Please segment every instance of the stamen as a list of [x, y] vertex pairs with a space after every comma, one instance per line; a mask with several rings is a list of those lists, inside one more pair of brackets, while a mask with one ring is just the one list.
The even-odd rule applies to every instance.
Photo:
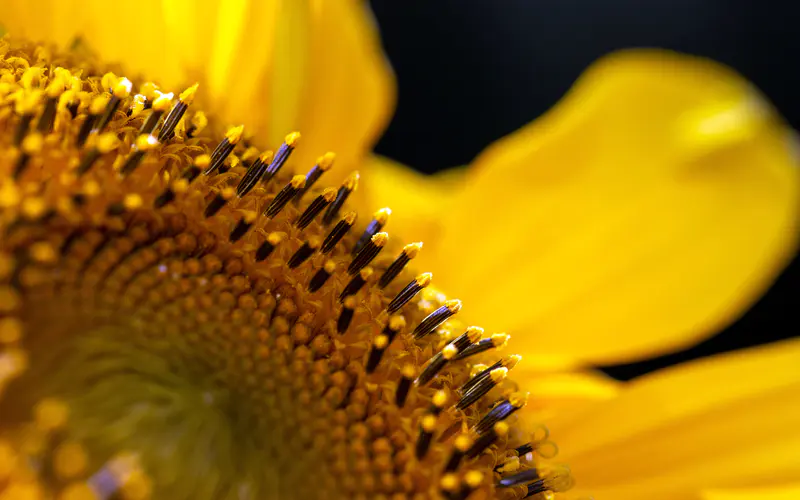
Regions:
[[500, 360], [499, 360], [492, 365], [483, 369], [464, 384], [458, 391], [465, 395], [468, 392], [479, 382], [490, 374], [495, 369], [503, 367], [509, 370], [513, 369], [521, 359], [521, 355], [512, 355]]
[[366, 283], [369, 278], [373, 273], [372, 267], [365, 267], [351, 279], [342, 291], [339, 297], [339, 301], [343, 301], [345, 297], [352, 295], [356, 295]]
[[[278, 172], [289, 158], [301, 136], [299, 132], [292, 132], [286, 136], [284, 142], [275, 153], [273, 160], [264, 171], [262, 179], [264, 183], [269, 182]], [[304, 179], [303, 186], [305, 185], [305, 177]]]
[[327, 260], [323, 266], [314, 275], [310, 281], [308, 287], [309, 292], [313, 293], [319, 290], [327, 281], [336, 270], [336, 263], [332, 260]]
[[61, 95], [65, 90], [63, 81], [59, 78], [56, 78], [50, 82], [45, 91], [47, 98], [44, 109], [37, 124], [37, 131], [42, 134], [49, 133], [52, 128], [55, 118], [59, 99]]
[[421, 339], [436, 330], [441, 324], [454, 315], [461, 309], [462, 305], [460, 300], [454, 299], [447, 301], [440, 307], [423, 319], [415, 329], [413, 333], [415, 340]]
[[154, 208], [161, 208], [171, 202], [175, 199], [176, 193], [185, 192], [189, 186], [201, 173], [210, 164], [210, 155], [202, 154], [194, 159], [194, 163], [185, 169], [182, 173], [179, 179], [175, 181], [172, 185], [167, 187], [154, 199]]
[[240, 141], [245, 127], [241, 125], [232, 128], [227, 131], [223, 140], [219, 143], [214, 151], [211, 155], [211, 162], [208, 168], [204, 171], [204, 175], [209, 175], [217, 170], [224, 162]]
[[175, 128], [193, 101], [199, 84], [195, 83], [179, 95], [178, 103], [174, 105], [166, 117], [158, 137], [160, 143], [164, 143], [173, 137]]
[[236, 188], [238, 197], [242, 198], [252, 190], [257, 185], [268, 165], [272, 161], [273, 155], [272, 151], [264, 151], [248, 169]]
[[328, 152], [317, 159], [317, 163], [312, 167], [306, 175], [306, 184], [304, 188], [296, 194], [294, 201], [298, 203], [300, 200], [313, 186], [317, 182], [324, 172], [328, 171], [333, 165], [336, 155], [332, 152]]
[[520, 472], [511, 476], [502, 479], [498, 482], [498, 486], [503, 487], [510, 487], [529, 482], [539, 480], [540, 478], [538, 469], [532, 468]]
[[281, 211], [295, 195], [297, 191], [303, 187], [305, 183], [305, 176], [301, 175], [295, 175], [290, 181], [275, 197], [264, 212], [264, 215], [269, 218], [273, 218], [278, 215]]
[[308, 259], [320, 246], [320, 240], [316, 237], [311, 237], [308, 241], [304, 242], [302, 246], [292, 255], [288, 262], [289, 269], [295, 269]]
[[339, 334], [344, 334], [348, 329], [353, 317], [357, 303], [355, 297], [351, 296], [346, 298], [343, 302], [341, 311], [337, 321], [337, 330]]
[[120, 169], [120, 175], [127, 176], [137, 168], [140, 164], [147, 152], [151, 151], [159, 144], [157, 139], [151, 135], [139, 135], [136, 140], [133, 151], [130, 154]]
[[161, 94], [160, 87], [153, 82], [146, 82], [140, 86], [140, 93], [145, 97], [146, 101], [145, 105], [145, 109], [149, 109], [152, 107], [153, 103]]
[[474, 458], [481, 454], [486, 449], [493, 444], [500, 438], [504, 437], [508, 434], [509, 428], [508, 424], [504, 422], [498, 422], [488, 431], [479, 435], [470, 448], [466, 453], [467, 458]]
[[262, 243], [256, 251], [255, 256], [255, 260], [258, 262], [265, 260], [272, 252], [275, 248], [285, 237], [285, 233], [273, 232], [268, 235], [266, 240]]
[[502, 333], [494, 334], [490, 338], [483, 339], [479, 342], [469, 347], [459, 354], [457, 358], [459, 360], [496, 348], [501, 348], [506, 345], [510, 337], [508, 334]]
[[208, 120], [204, 112], [200, 111], [197, 111], [192, 118], [189, 127], [186, 131], [186, 137], [190, 139], [192, 138], [205, 129], [208, 123]]
[[349, 265], [347, 271], [351, 276], [356, 274], [361, 269], [369, 264], [381, 251], [388, 241], [388, 234], [384, 232], [380, 232], [371, 237], [371, 239], [353, 259]]
[[446, 463], [444, 470], [446, 472], [455, 472], [458, 468], [467, 451], [473, 446], [474, 442], [473, 438], [468, 434], [461, 434], [455, 438], [452, 451], [450, 457]]
[[419, 433], [415, 449], [415, 455], [418, 460], [422, 460], [425, 456], [430, 448], [434, 432], [438, 423], [437, 415], [429, 414], [422, 417], [420, 427]]
[[127, 112], [127, 116], [130, 118], [136, 118], [145, 110], [145, 106], [147, 101], [146, 97], [142, 94], [134, 94], [131, 105]]
[[103, 112], [97, 120], [92, 130], [93, 133], [101, 133], [111, 120], [114, 114], [117, 110], [122, 100], [130, 96], [132, 84], [128, 79], [123, 77], [113, 87], [112, 95]]
[[75, 170], [76, 176], [81, 176], [88, 172], [101, 155], [108, 153], [117, 148], [120, 142], [116, 134], [112, 132], [97, 135], [93, 142], [93, 146], [90, 150], [86, 152]]
[[17, 101], [15, 107], [15, 111], [20, 116], [20, 120], [15, 131], [13, 142], [14, 146], [20, 147], [24, 138], [27, 134], [34, 116], [35, 111], [38, 105], [41, 95], [41, 91], [34, 91], [30, 92], [25, 92]]
[[326, 254], [332, 251], [340, 240], [344, 237], [354, 224], [357, 218], [357, 212], [347, 212], [334, 227], [325, 238], [321, 247], [321, 253]]
[[471, 326], [461, 335], [446, 345], [443, 350], [432, 357], [429, 362], [416, 381], [417, 386], [424, 385], [431, 381], [445, 366], [451, 360], [461, 351], [468, 346], [479, 339], [483, 332], [483, 328]]
[[105, 95], [99, 95], [93, 99], [89, 106], [87, 115], [76, 137], [76, 146], [80, 147], [83, 146], [92, 130], [99, 117], [107, 107], [110, 98]]
[[[305, 229], [321, 211], [325, 209], [336, 197], [336, 190], [333, 188], [327, 188], [318, 196], [312, 202], [295, 222], [295, 226], [301, 230]], [[306, 184], [308, 181], [308, 176], [306, 176]], [[299, 199], [296, 195], [294, 199]]]
[[410, 261], [416, 257], [423, 246], [423, 242], [415, 242], [405, 246], [400, 254], [385, 271], [378, 282], [378, 286], [382, 289], [386, 288], [400, 273]]
[[171, 106], [174, 97], [174, 93], [169, 93], [165, 94], [161, 94], [152, 102], [152, 111], [140, 129], [139, 134], [152, 134], [155, 130], [160, 120], [166, 111]]
[[44, 138], [40, 133], [36, 132], [29, 134], [23, 139], [20, 152], [12, 175], [14, 179], [18, 179], [27, 167], [31, 156], [40, 152], [44, 144]]
[[[405, 328], [406, 324], [405, 318], [400, 315], [395, 315], [390, 317], [388, 322], [379, 336], [385, 339], [385, 343], [381, 346], [374, 344], [368, 357], [366, 368], [368, 374], [373, 373], [379, 364], [385, 351], [400, 331]], [[403, 406], [411, 382], [409, 379], [408, 387], [404, 389], [406, 394], [402, 395], [402, 402], [398, 401], [398, 406]], [[405, 379], [405, 375], [399, 384], [403, 385]], [[398, 386], [398, 398], [402, 387]], [[411, 373], [413, 377], [413, 367], [411, 367]], [[408, 371], [404, 369], [404, 373]]]
[[475, 428], [476, 432], [481, 433], [485, 432], [496, 423], [505, 419], [526, 405], [528, 398], [528, 393], [514, 393], [507, 399], [502, 401], [493, 408], [476, 424]]
[[365, 370], [367, 374], [374, 373], [386, 349], [390, 343], [390, 339], [385, 334], [377, 335], [374, 340], [366, 363]]
[[410, 364], [406, 364], [401, 371], [401, 378], [395, 393], [395, 403], [400, 409], [404, 406], [411, 387], [412, 385], [415, 373], [415, 367]]
[[257, 212], [247, 212], [237, 223], [234, 228], [229, 235], [229, 240], [232, 242], [236, 242], [242, 238], [249, 230], [252, 226], [257, 218]]
[[388, 305], [387, 310], [389, 314], [393, 314], [402, 308], [406, 304], [415, 297], [417, 293], [429, 285], [432, 279], [432, 273], [422, 273], [414, 279], [396, 295]]
[[494, 471], [500, 474], [513, 473], [520, 469], [520, 461], [519, 456], [513, 456], [507, 458], [505, 462], [494, 467]]
[[354, 256], [358, 253], [368, 241], [386, 225], [391, 214], [391, 209], [387, 208], [381, 208], [373, 214], [373, 218], [363, 233], [355, 243], [351, 252]]
[[323, 224], [328, 225], [337, 217], [340, 210], [351, 193], [357, 189], [359, 178], [359, 174], [357, 171], [350, 174], [344, 181], [337, 192], [337, 196], [333, 203], [328, 208], [323, 218]]
[[[235, 191], [233, 187], [228, 186], [221, 189], [206, 207], [203, 215], [207, 218], [216, 215], [227, 203], [231, 199], [235, 196]], [[207, 167], [206, 172], [209, 171]]]
[[467, 392], [462, 391], [462, 397], [456, 405], [457, 410], [464, 410], [476, 402], [489, 392], [493, 388], [507, 377], [508, 371], [507, 367], [496, 368], [489, 372], [488, 376], [482, 378]]

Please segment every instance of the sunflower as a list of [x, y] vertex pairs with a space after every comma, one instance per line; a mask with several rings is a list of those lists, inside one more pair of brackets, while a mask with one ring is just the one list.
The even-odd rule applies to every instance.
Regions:
[[[470, 168], [428, 178], [366, 154], [387, 118], [393, 99], [392, 84], [369, 19], [358, 2], [212, 2], [140, 2], [136, 15], [115, 19], [104, 2], [93, 9], [76, 2], [11, 3], [2, 20], [13, 34], [70, 46], [69, 50], [13, 39], [0, 41], [0, 231], [0, 498], [176, 498], [550, 498], [578, 483], [573, 496], [593, 492], [597, 499], [786, 497], [797, 491], [798, 343], [789, 342], [675, 368], [623, 386], [585, 369], [592, 363], [628, 360], [689, 345], [733, 319], [761, 293], [792, 255], [796, 241], [798, 175], [789, 132], [762, 98], [736, 75], [709, 62], [661, 52], [623, 53], [598, 62], [551, 114], [488, 149]], [[543, 421], [563, 448], [556, 463], [555, 451]], [[502, 350], [509, 336], [512, 331], [518, 355]]]

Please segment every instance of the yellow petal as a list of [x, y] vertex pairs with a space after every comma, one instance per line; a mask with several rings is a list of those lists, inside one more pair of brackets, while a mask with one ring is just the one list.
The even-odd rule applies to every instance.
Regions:
[[780, 484], [800, 478], [800, 425], [800, 339], [709, 358], [652, 374], [635, 381], [616, 398], [595, 405], [578, 414], [548, 423], [562, 453], [559, 458], [570, 465], [579, 484], [578, 494], [591, 493], [597, 500], [664, 499], [698, 498], [702, 490], [759, 487]]
[[395, 89], [393, 75], [381, 49], [377, 28], [362, 0], [344, 0], [338, 1], [310, 0], [309, 55], [306, 85], [297, 126], [303, 133], [303, 147], [297, 150], [296, 164], [310, 167], [316, 158], [331, 149], [337, 153], [337, 160], [329, 180], [335, 181], [344, 177], [350, 170], [357, 169], [380, 135], [391, 116], [395, 102]]
[[774, 487], [768, 487], [747, 489], [725, 490], [711, 490], [703, 492], [701, 496], [701, 500], [752, 500], [756, 499], [761, 500], [797, 500], [800, 496], [800, 484], [796, 484]]
[[[710, 61], [658, 51], [631, 51], [609, 56], [592, 67], [563, 101], [541, 119], [487, 149], [468, 172], [465, 188], [444, 209], [436, 243], [419, 260], [436, 274], [437, 284], [463, 301], [470, 313], [487, 327], [515, 334], [516, 349], [597, 363], [621, 362], [685, 347], [729, 324], [759, 297], [792, 256], [797, 245], [800, 177], [794, 133], [788, 130], [761, 96], [741, 77]], [[396, 215], [397, 224], [412, 223], [416, 213]]]
[[[361, 214], [369, 214], [383, 207], [391, 208], [393, 215], [387, 228], [393, 234], [401, 235], [405, 242], [419, 241], [434, 243], [441, 230], [442, 217], [463, 181], [465, 168], [455, 168], [432, 175], [421, 174], [388, 158], [373, 155], [367, 158], [362, 165], [368, 174], [361, 177], [356, 195], [356, 207]], [[422, 251], [427, 253], [429, 245], [425, 245]], [[433, 198], [437, 203], [430, 203]]]
[[519, 389], [531, 393], [527, 405], [523, 408], [521, 422], [526, 423], [547, 421], [553, 418], [564, 417], [567, 413], [576, 412], [599, 402], [611, 399], [617, 396], [625, 385], [598, 372], [585, 371], [567, 372], [538, 372], [535, 367], [530, 368], [530, 360], [526, 358], [514, 370], [514, 381], [519, 384]]
[[198, 80], [201, 84], [200, 98], [231, 124], [244, 123], [248, 132], [258, 136], [260, 146], [276, 148], [288, 132], [301, 130], [304, 142], [293, 157], [299, 171], [310, 168], [316, 158], [329, 150], [337, 152], [337, 166], [328, 181], [335, 182], [361, 161], [387, 123], [393, 109], [395, 89], [391, 71], [382, 54], [377, 30], [363, 1], [353, 0], [330, 2], [319, 0], [199, 0], [195, 2], [172, 0], [140, 0], [124, 15], [111, 15], [107, 1], [10, 0], [4, 7], [0, 21], [14, 35], [69, 44], [77, 35], [106, 61], [122, 63], [133, 75], [142, 75], [175, 92]]

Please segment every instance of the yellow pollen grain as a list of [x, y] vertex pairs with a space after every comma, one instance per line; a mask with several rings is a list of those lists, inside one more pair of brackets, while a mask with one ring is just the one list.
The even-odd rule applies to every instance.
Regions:
[[299, 132], [295, 131], [285, 136], [284, 142], [290, 147], [294, 148], [302, 136]]
[[240, 141], [243, 135], [244, 129], [244, 125], [238, 125], [240, 126], [233, 127], [226, 132], [225, 136], [227, 140], [228, 140], [230, 144], [235, 145]]
[[194, 129], [194, 133], [195, 135], [201, 132], [205, 129], [208, 124], [208, 119], [206, 115], [203, 111], [196, 111], [193, 116], [190, 123]]
[[357, 218], [357, 214], [354, 210], [350, 212], [346, 213], [342, 218], [343, 222], [344, 220], [347, 224], [352, 226], [355, 222]]
[[431, 283], [432, 279], [432, 273], [428, 272], [421, 274], [415, 278], [417, 285], [423, 288], [428, 286]]
[[342, 185], [349, 191], [354, 191], [357, 189], [360, 177], [359, 171], [355, 171], [348, 175], [348, 176], [344, 181]]
[[95, 142], [95, 148], [102, 153], [107, 153], [117, 148], [120, 142], [118, 138], [116, 133], [112, 132], [101, 133], [96, 139]]
[[97, 196], [101, 192], [101, 188], [99, 182], [92, 180], [88, 180], [90, 181], [85, 182], [82, 188], [82, 192], [87, 196], [92, 197]]
[[22, 151], [28, 154], [33, 154], [39, 152], [42, 148], [44, 144], [44, 139], [41, 133], [30, 133], [23, 139], [22, 146]]
[[388, 243], [389, 237], [388, 233], [384, 232], [379, 232], [372, 236], [371, 240], [374, 245], [378, 247], [383, 247]]
[[522, 356], [518, 354], [515, 354], [508, 357], [508, 358], [504, 360], [503, 365], [507, 367], [509, 370], [514, 368], [521, 360]]
[[115, 88], [119, 79], [113, 72], [108, 72], [103, 74], [101, 78], [101, 83], [103, 90], [107, 90]]
[[23, 215], [27, 218], [32, 220], [40, 217], [47, 211], [47, 203], [43, 198], [37, 197], [32, 197], [24, 200], [22, 203], [20, 208]]
[[392, 212], [390, 208], [385, 207], [378, 210], [373, 214], [373, 218], [379, 223], [383, 225], [387, 223]]
[[99, 95], [92, 100], [89, 107], [89, 113], [92, 115], [97, 115], [101, 114], [106, 107], [110, 99], [107, 95]]
[[462, 307], [462, 303], [461, 301], [457, 299], [452, 299], [454, 300], [449, 300], [444, 303], [445, 307], [452, 313], [457, 313]]
[[129, 79], [122, 77], [113, 88], [113, 92], [114, 96], [120, 99], [126, 98], [130, 95], [132, 88], [132, 84]]
[[424, 431], [429, 433], [434, 431], [437, 425], [437, 416], [429, 414], [423, 417], [421, 423], [421, 427]]
[[54, 470], [61, 479], [71, 479], [83, 474], [86, 470], [88, 462], [88, 457], [84, 448], [80, 443], [73, 441], [65, 441], [58, 446], [54, 452], [53, 463]]
[[401, 370], [401, 375], [406, 378], [409, 379], [415, 378], [414, 377], [416, 373], [416, 368], [414, 365], [410, 364], [405, 364]]
[[253, 146], [249, 146], [241, 155], [241, 162], [250, 162], [257, 158], [258, 158], [259, 154], [258, 149]]
[[509, 425], [505, 422], [501, 422], [494, 423], [493, 429], [494, 431], [497, 436], [502, 437], [508, 434], [509, 430]]
[[189, 180], [181, 178], [174, 181], [172, 185], [173, 191], [177, 193], [183, 193], [187, 191], [189, 187]]
[[174, 93], [167, 93], [165, 94], [161, 94], [153, 101], [152, 108], [156, 111], [162, 112], [167, 110], [171, 105], [174, 98]]
[[466, 330], [467, 337], [471, 343], [475, 343], [480, 340], [484, 333], [484, 329], [480, 327], [476, 326], [469, 326]]
[[228, 200], [232, 199], [236, 194], [236, 188], [233, 186], [225, 186], [219, 193], [220, 195], [223, 199]]
[[41, 99], [42, 91], [37, 90], [33, 91], [28, 91], [23, 93], [17, 100], [15, 104], [15, 109], [18, 114], [23, 115], [29, 115], [34, 113]]
[[36, 242], [30, 246], [29, 253], [34, 260], [41, 263], [51, 263], [55, 261], [57, 256], [56, 250], [54, 248], [49, 242]]
[[525, 392], [518, 392], [514, 393], [508, 398], [510, 403], [516, 408], [520, 408], [526, 405], [529, 397], [529, 393]]
[[455, 438], [454, 442], [454, 446], [457, 450], [461, 452], [465, 452], [473, 445], [474, 441], [468, 434], [461, 434]]
[[444, 408], [447, 403], [449, 399], [448, 392], [443, 390], [438, 390], [434, 395], [432, 399], [432, 404], [439, 408]]
[[325, 154], [317, 159], [317, 164], [322, 171], [326, 171], [330, 169], [333, 165], [335, 161], [336, 154], [332, 152], [326, 152]]
[[194, 160], [194, 165], [200, 169], [204, 169], [208, 167], [211, 159], [209, 154], [202, 154], [197, 156]]
[[325, 201], [329, 203], [334, 201], [336, 197], [338, 191], [334, 188], [327, 188], [322, 192], [322, 196]]
[[389, 326], [392, 331], [399, 331], [405, 328], [406, 325], [406, 321], [403, 315], [393, 315], [389, 320]]
[[376, 349], [383, 349], [387, 347], [388, 346], [389, 340], [388, 336], [384, 335], [379, 335], [374, 339], [373, 344]]
[[245, 223], [251, 224], [255, 222], [258, 217], [259, 213], [257, 211], [251, 210], [244, 210], [242, 211], [243, 215], [243, 219]]
[[267, 164], [271, 163], [274, 156], [274, 152], [270, 150], [266, 150], [268, 151], [265, 151], [259, 155], [259, 159], [262, 163]]
[[147, 99], [143, 94], [137, 94], [133, 96], [133, 101], [130, 108], [130, 118], [134, 118], [140, 115], [144, 111], [144, 107], [146, 103]]
[[148, 134], [141, 134], [136, 138], [135, 145], [136, 149], [142, 151], [148, 151], [153, 149], [159, 144], [158, 140], [155, 136]]
[[267, 240], [271, 245], [276, 246], [286, 237], [286, 233], [278, 232], [272, 232], [267, 236]]
[[50, 98], [56, 98], [60, 96], [63, 92], [65, 90], [64, 81], [60, 79], [53, 79], [48, 85], [45, 90], [45, 94]]
[[306, 183], [306, 176], [304, 175], [297, 175], [293, 176], [290, 182], [293, 188], [298, 189], [300, 189], [304, 187]]
[[336, 262], [332, 260], [327, 260], [323, 266], [323, 269], [329, 274], [331, 274], [335, 272], [337, 265], [336, 267]]
[[67, 422], [69, 415], [69, 407], [63, 402], [53, 398], [46, 398], [39, 401], [34, 408], [34, 416], [35, 422], [38, 428], [46, 432], [62, 428]]
[[370, 267], [364, 267], [359, 273], [360, 277], [364, 280], [366, 281], [367, 280], [372, 276], [374, 272], [372, 268]]
[[199, 82], [194, 84], [179, 94], [179, 100], [184, 104], [188, 105], [192, 104], [199, 86]]
[[513, 472], [517, 471], [519, 469], [520, 463], [519, 457], [515, 456], [508, 458], [498, 470], [500, 472], [506, 473]]
[[129, 210], [133, 210], [139, 208], [143, 205], [143, 200], [140, 194], [132, 193], [125, 196], [123, 202], [124, 207]]
[[21, 197], [19, 190], [16, 184], [12, 182], [4, 182], [0, 188], [0, 206], [5, 208], [14, 206], [18, 204]]
[[490, 378], [495, 384], [498, 383], [506, 378], [508, 373], [509, 369], [504, 367], [500, 367], [493, 370], [489, 373]]
[[510, 338], [510, 335], [503, 333], [499, 333], [491, 335], [491, 341], [494, 346], [498, 348], [505, 346]]
[[456, 492], [459, 488], [459, 482], [458, 477], [452, 473], [448, 473], [443, 475], [440, 481], [440, 488], [445, 491], [452, 492]]
[[344, 307], [348, 309], [354, 309], [356, 306], [357, 302], [355, 297], [351, 295], [351, 296], [346, 297], [343, 302]]
[[453, 345], [451, 344], [447, 344], [442, 350], [442, 356], [447, 360], [453, 359], [458, 353], [458, 349]]
[[146, 82], [141, 85], [139, 89], [140, 93], [144, 95], [148, 100], [152, 100], [158, 97], [159, 86], [152, 82]]

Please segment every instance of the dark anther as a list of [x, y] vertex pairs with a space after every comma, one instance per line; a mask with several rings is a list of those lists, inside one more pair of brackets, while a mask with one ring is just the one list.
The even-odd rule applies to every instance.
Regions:
[[237, 186], [236, 190], [238, 198], [242, 198], [248, 194], [258, 183], [272, 158], [272, 151], [266, 151], [260, 155], [249, 167]]
[[437, 416], [429, 414], [423, 417], [420, 425], [420, 429], [415, 449], [416, 458], [419, 460], [423, 459], [429, 450], [437, 423]]
[[288, 266], [292, 269], [296, 268], [308, 259], [319, 247], [319, 240], [313, 236], [312, 238], [305, 242], [303, 244], [291, 257], [288, 262]]
[[307, 191], [309, 191], [322, 175], [325, 172], [331, 168], [335, 159], [335, 153], [329, 152], [317, 159], [317, 163], [306, 173], [306, 184], [304, 188], [299, 191], [295, 196], [294, 200], [297, 204]]
[[255, 256], [255, 260], [258, 262], [265, 260], [272, 252], [278, 244], [282, 241], [283, 237], [283, 233], [270, 233], [267, 238], [259, 247], [256, 251]]
[[356, 298], [351, 296], [346, 298], [343, 303], [342, 309], [337, 321], [337, 329], [338, 333], [343, 334], [347, 331], [354, 315], [356, 304]]
[[455, 406], [459, 410], [464, 410], [476, 402], [480, 399], [499, 383], [507, 377], [508, 369], [504, 367], [493, 369], [487, 376], [482, 378], [467, 392], [462, 392], [462, 397]]
[[328, 206], [334, 199], [336, 195], [336, 190], [332, 188], [327, 188], [311, 202], [298, 219], [294, 223], [297, 228], [301, 230], [305, 229], [324, 208]]
[[354, 172], [348, 176], [338, 190], [336, 198], [328, 208], [323, 218], [323, 224], [328, 225], [337, 217], [340, 210], [351, 193], [357, 188], [359, 177], [358, 172]]
[[413, 382], [415, 370], [413, 366], [409, 364], [404, 367], [401, 372], [401, 377], [395, 393], [395, 403], [400, 409], [404, 406], [411, 388]]
[[432, 273], [424, 273], [411, 280], [391, 301], [387, 307], [387, 311], [391, 314], [395, 313], [416, 296], [417, 293], [429, 285], [432, 278]]
[[503, 487], [510, 487], [529, 482], [540, 480], [539, 472], [536, 468], [532, 468], [520, 472], [502, 479], [498, 482], [498, 486]]
[[194, 160], [194, 164], [186, 168], [181, 174], [180, 178], [171, 185], [166, 187], [154, 200], [154, 208], [161, 208], [172, 202], [176, 198], [176, 193], [185, 191], [192, 182], [199, 176], [202, 171], [208, 164], [210, 160], [209, 155], [200, 155]]
[[140, 134], [152, 134], [155, 130], [160, 120], [166, 111], [171, 105], [173, 97], [172, 92], [167, 94], [161, 94], [152, 102], [152, 110], [140, 129]]
[[508, 432], [509, 426], [504, 422], [498, 422], [488, 431], [482, 434], [480, 434], [466, 453], [467, 458], [475, 458], [487, 448], [495, 442], [500, 437], [505, 436]]
[[488, 338], [482, 339], [478, 342], [470, 346], [460, 353], [456, 358], [456, 360], [461, 360], [477, 354], [485, 352], [492, 349], [501, 347], [505, 345], [510, 337], [506, 334], [501, 333], [499, 334], [494, 334]]
[[249, 231], [253, 224], [254, 218], [252, 220], [248, 220], [251, 218], [243, 217], [237, 221], [237, 223], [231, 231], [229, 235], [229, 240], [232, 242], [237, 242]]
[[418, 340], [428, 335], [434, 331], [444, 322], [458, 312], [461, 308], [461, 302], [456, 299], [446, 301], [443, 305], [424, 318], [415, 329], [413, 333], [414, 338]]
[[308, 287], [309, 292], [313, 293], [319, 290], [328, 280], [336, 269], [336, 263], [329, 259], [313, 276], [309, 282]]
[[365, 267], [351, 279], [341, 292], [339, 297], [339, 301], [343, 301], [345, 297], [352, 295], [356, 295], [366, 283], [369, 278], [373, 274], [373, 270], [369, 267]]
[[408, 262], [417, 256], [423, 245], [422, 242], [417, 242], [406, 245], [400, 254], [385, 271], [379, 279], [378, 285], [382, 290], [391, 283], [400, 273], [404, 269]]
[[357, 216], [357, 212], [349, 212], [343, 216], [341, 220], [334, 226], [324, 240], [321, 249], [321, 253], [326, 254], [333, 250], [336, 245], [351, 228], [355, 222]]
[[130, 94], [132, 86], [131, 82], [126, 78], [122, 78], [117, 82], [112, 90], [112, 95], [105, 108], [96, 121], [92, 130], [95, 133], [100, 133], [106, 127], [113, 117], [123, 99], [127, 98]]
[[354, 245], [351, 251], [353, 255], [357, 254], [369, 240], [385, 226], [391, 214], [391, 210], [388, 208], [382, 208], [374, 213], [373, 218], [367, 226], [365, 230]]
[[354, 275], [371, 262], [376, 257], [386, 244], [388, 241], [388, 234], [384, 232], [380, 232], [371, 237], [371, 239], [353, 259], [350, 263], [347, 270], [350, 275]]
[[483, 329], [476, 327], [469, 327], [467, 331], [449, 343], [438, 353], [431, 357], [428, 364], [417, 379], [416, 383], [420, 386], [424, 385], [431, 381], [446, 365], [451, 360], [462, 350], [473, 342], [479, 339], [483, 332]]
[[241, 139], [244, 128], [243, 126], [238, 126], [230, 129], [211, 155], [211, 161], [209, 165], [203, 173], [208, 176], [220, 168]]
[[461, 434], [455, 438], [452, 452], [445, 466], [444, 471], [447, 472], [455, 472], [460, 464], [465, 454], [473, 444], [473, 439], [467, 434]]
[[506, 400], [501, 401], [485, 415], [481, 419], [475, 426], [475, 431], [479, 433], [485, 432], [498, 422], [503, 421], [526, 404], [527, 400], [527, 393], [515, 393]]
[[141, 135], [136, 138], [134, 148], [120, 169], [120, 174], [126, 176], [135, 170], [140, 164], [147, 152], [155, 148], [158, 144], [157, 139], [151, 135]]
[[305, 182], [305, 176], [298, 175], [293, 177], [287, 185], [283, 187], [281, 191], [274, 197], [272, 201], [264, 211], [264, 215], [269, 218], [273, 218], [278, 215], [281, 211], [294, 196], [298, 189], [302, 188]]
[[[297, 132], [292, 132], [286, 136], [284, 142], [275, 153], [271, 163], [265, 169], [261, 178], [264, 183], [268, 182], [278, 173], [290, 156], [300, 138], [300, 134]], [[305, 184], [305, 175], [304, 180], [303, 187]], [[296, 192], [292, 194], [296, 196]]]
[[171, 139], [174, 134], [175, 128], [178, 124], [193, 100], [199, 84], [194, 84], [179, 95], [178, 103], [174, 105], [166, 117], [163, 124], [158, 137], [159, 141], [163, 143]]

